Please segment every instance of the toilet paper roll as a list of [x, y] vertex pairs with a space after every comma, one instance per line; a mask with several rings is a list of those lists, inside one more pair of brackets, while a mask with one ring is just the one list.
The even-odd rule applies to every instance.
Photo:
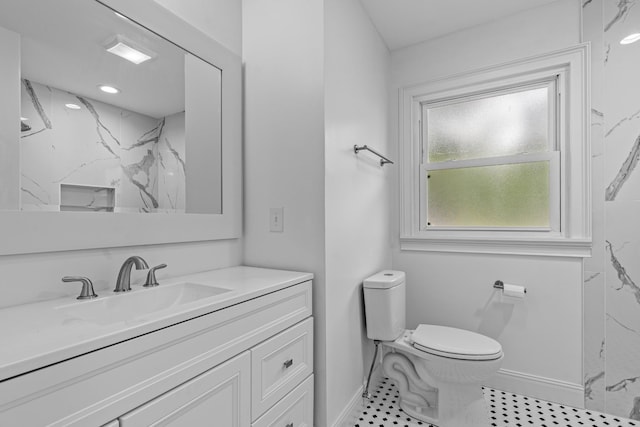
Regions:
[[526, 288], [523, 286], [505, 283], [503, 285], [503, 295], [507, 297], [516, 298], [524, 298], [526, 293]]

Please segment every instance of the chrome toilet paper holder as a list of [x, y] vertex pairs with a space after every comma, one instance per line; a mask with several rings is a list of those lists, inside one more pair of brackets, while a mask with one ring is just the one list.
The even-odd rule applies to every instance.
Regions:
[[[504, 290], [504, 282], [500, 280], [496, 280], [493, 285], [494, 288]], [[526, 287], [524, 290], [524, 293], [528, 292], [527, 291]]]

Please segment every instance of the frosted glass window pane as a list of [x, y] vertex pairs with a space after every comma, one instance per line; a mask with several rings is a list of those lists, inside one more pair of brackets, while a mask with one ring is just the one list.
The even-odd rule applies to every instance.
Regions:
[[463, 101], [441, 106], [427, 107], [426, 122], [428, 149], [428, 162], [435, 162], [514, 155], [526, 152], [531, 153], [549, 151], [549, 116], [548, 87], [542, 87], [523, 91], [477, 99]]
[[428, 225], [434, 226], [501, 227], [549, 227], [549, 161], [538, 162], [437, 170], [427, 172], [428, 202]]

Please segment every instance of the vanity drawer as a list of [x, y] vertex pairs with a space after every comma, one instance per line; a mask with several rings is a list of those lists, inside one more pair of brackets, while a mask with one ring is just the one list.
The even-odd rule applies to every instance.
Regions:
[[254, 421], [268, 409], [286, 395], [313, 372], [313, 318], [307, 319], [264, 342], [256, 346], [251, 350], [253, 383], [252, 384], [252, 420]]
[[313, 427], [313, 405], [314, 401], [313, 396], [314, 376], [310, 375], [306, 380], [252, 424], [252, 427]]

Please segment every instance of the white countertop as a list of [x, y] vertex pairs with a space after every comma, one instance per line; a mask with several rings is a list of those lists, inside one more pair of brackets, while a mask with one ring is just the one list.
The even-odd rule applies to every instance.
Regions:
[[[312, 279], [314, 275], [307, 273], [239, 266], [161, 280], [160, 286], [188, 282], [231, 289], [224, 293], [138, 317], [134, 320], [100, 324], [76, 318], [67, 314], [58, 308], [72, 304], [84, 304], [71, 297], [0, 309], [0, 381], [110, 345], [192, 318], [215, 311]], [[129, 293], [118, 295], [102, 290], [98, 299], [109, 298], [126, 298]], [[146, 292], [141, 286], [132, 286], [132, 292]]]

